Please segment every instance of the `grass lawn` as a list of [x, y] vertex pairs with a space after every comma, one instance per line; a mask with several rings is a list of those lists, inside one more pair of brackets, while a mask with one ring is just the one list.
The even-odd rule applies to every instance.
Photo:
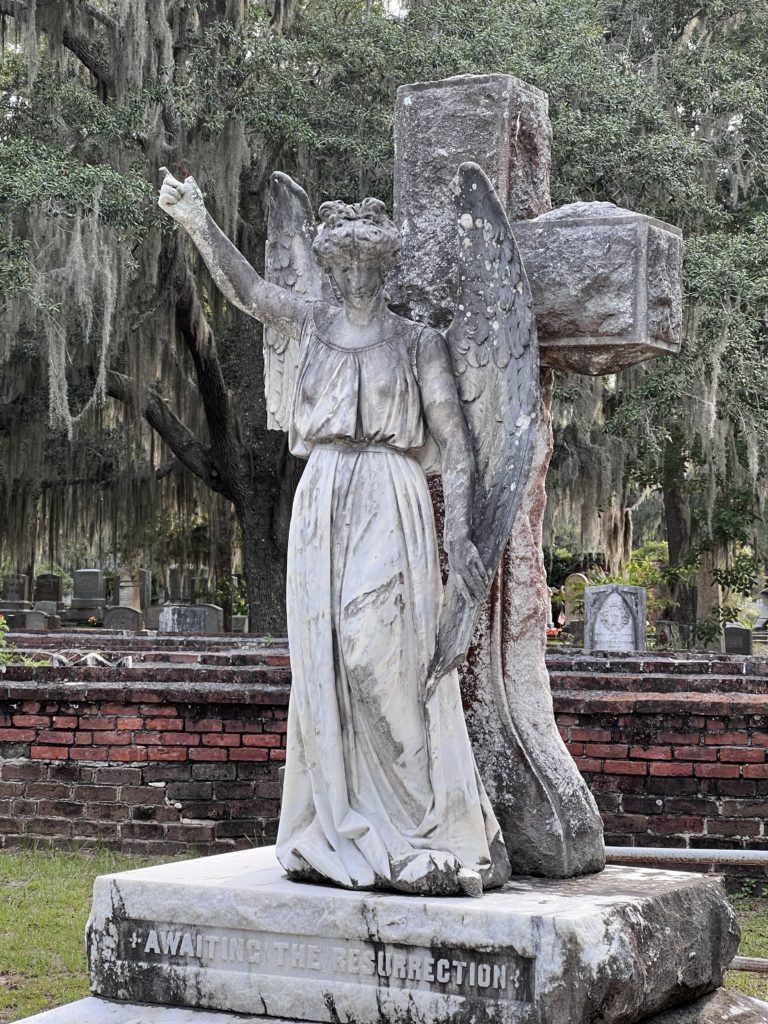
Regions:
[[[0, 854], [0, 1024], [7, 1024], [46, 1009], [86, 996], [88, 991], [83, 938], [85, 925], [90, 908], [93, 880], [99, 874], [145, 866], [159, 861], [104, 851], [93, 854], [39, 851]], [[742, 930], [741, 954], [768, 958], [768, 899], [745, 898], [735, 900]], [[768, 976], [730, 971], [725, 984], [734, 990], [768, 1000]]]

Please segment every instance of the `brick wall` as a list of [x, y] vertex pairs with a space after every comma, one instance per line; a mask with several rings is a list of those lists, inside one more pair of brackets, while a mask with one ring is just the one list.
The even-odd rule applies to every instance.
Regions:
[[205, 656], [184, 656], [189, 665], [140, 663], [133, 669], [9, 669], [0, 680], [0, 847], [33, 843], [52, 846], [110, 846], [129, 852], [168, 854], [194, 849], [202, 853], [221, 852], [274, 840], [278, 820], [289, 689], [285, 651], [258, 655], [257, 662], [243, 669], [222, 664]]
[[603, 817], [607, 844], [699, 848], [768, 849], [768, 671], [768, 659], [738, 657], [614, 659], [582, 656], [573, 658], [550, 658], [553, 695], [561, 734], [596, 798]]
[[[110, 658], [131, 656], [131, 668], [9, 668], [0, 679], [0, 847], [32, 842], [60, 846], [111, 846], [142, 853], [218, 852], [273, 840], [277, 824], [290, 678], [285, 648], [242, 647], [242, 640], [114, 637], [99, 634], [99, 648]], [[622, 658], [553, 654], [548, 659], [558, 722], [565, 741], [598, 800], [610, 845], [768, 849], [768, 659], [714, 656]], [[27, 642], [61, 649], [61, 635]]]

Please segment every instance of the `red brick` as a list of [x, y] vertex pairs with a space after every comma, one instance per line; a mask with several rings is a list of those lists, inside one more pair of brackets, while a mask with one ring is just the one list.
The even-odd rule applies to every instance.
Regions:
[[681, 744], [690, 745], [699, 745], [701, 735], [699, 731], [683, 733], [684, 732], [662, 731], [657, 734], [657, 739], [659, 743], [668, 743], [676, 746]]
[[75, 735], [75, 744], [79, 746], [91, 745], [93, 741], [93, 734], [89, 731], [85, 731], [79, 730]]
[[557, 718], [558, 723], [565, 726], [569, 726], [578, 724], [579, 719], [573, 715], [558, 715]]
[[586, 755], [591, 757], [608, 758], [626, 758], [628, 751], [628, 745], [618, 744], [594, 744], [588, 743], [585, 749]]
[[111, 746], [122, 745], [129, 745], [131, 741], [130, 735], [124, 732], [117, 730], [110, 730], [112, 731], [94, 732], [93, 735], [94, 744], [106, 744]]
[[0, 729], [0, 741], [26, 742], [34, 740], [37, 735], [37, 729], [32, 729], [11, 728], [9, 729]]
[[34, 713], [38, 712], [41, 708], [41, 703], [37, 701], [23, 701], [21, 705], [21, 710], [26, 713]]
[[161, 730], [165, 731], [182, 730], [184, 726], [183, 719], [167, 717], [147, 717], [144, 723], [147, 730]]
[[68, 747], [44, 745], [35, 746], [31, 746], [31, 757], [39, 759], [66, 759], [68, 756]]
[[629, 755], [631, 758], [653, 760], [671, 760], [672, 756], [672, 751], [670, 747], [662, 746], [643, 747], [638, 746], [631, 747]]
[[243, 736], [243, 745], [251, 747], [261, 747], [276, 748], [281, 746], [281, 737], [277, 734], [264, 733], [266, 734], [248, 734]]
[[[239, 746], [241, 738], [239, 734], [230, 734], [209, 733], [202, 735], [202, 742], [204, 746], [234, 747]], [[245, 741], [249, 738], [245, 736]]]
[[112, 729], [115, 723], [113, 719], [100, 716], [85, 716], [80, 718], [80, 728], [88, 730], [99, 730]]
[[708, 718], [706, 721], [706, 727], [708, 731], [712, 732], [716, 731], [720, 732], [724, 732], [726, 728], [726, 725], [724, 720], [720, 718]]
[[123, 762], [130, 761], [146, 761], [149, 755], [145, 748], [118, 746], [110, 746], [108, 750], [108, 760]]
[[674, 748], [674, 757], [679, 760], [698, 761], [715, 761], [717, 758], [717, 751], [711, 748], [694, 746], [682, 746]]
[[713, 735], [704, 735], [704, 743], [708, 745], [716, 745], [720, 746], [727, 745], [737, 746], [742, 745], [747, 745], [749, 741], [749, 737], [747, 731], [732, 731], [728, 732], [718, 732]]
[[683, 833], [699, 833], [703, 831], [704, 819], [700, 817], [688, 816], [673, 816], [659, 815], [652, 818], [651, 825], [652, 831], [658, 834]]
[[[287, 720], [282, 720], [271, 723], [268, 723], [268, 727], [264, 730], [273, 733], [278, 733], [283, 734], [287, 732]], [[573, 740], [577, 738], [572, 735]]]
[[76, 716], [62, 715], [53, 715], [53, 729], [76, 729], [78, 725], [78, 719]]
[[70, 744], [74, 742], [74, 734], [72, 731], [48, 730], [40, 730], [37, 735], [37, 739], [39, 743]]
[[103, 761], [108, 759], [108, 751], [106, 747], [83, 746], [85, 747], [76, 746], [71, 748], [69, 755], [73, 760], [94, 761]]
[[285, 749], [274, 749], [274, 748], [270, 750], [270, 761], [285, 761], [286, 757], [286, 753]]
[[204, 732], [208, 733], [215, 732], [221, 732], [223, 728], [222, 722], [218, 719], [204, 719], [196, 720], [187, 718], [186, 721], [186, 727], [188, 731], [197, 732]]
[[162, 745], [162, 740], [159, 732], [136, 731], [133, 735], [133, 740], [134, 744], [149, 745]]
[[144, 725], [144, 721], [142, 718], [134, 717], [123, 717], [117, 719], [116, 726], [117, 730], [137, 730], [142, 729]]
[[578, 769], [582, 772], [602, 772], [602, 761], [596, 759], [582, 758], [574, 758], [575, 762]]
[[266, 749], [252, 747], [248, 748], [241, 748], [229, 750], [230, 760], [235, 761], [265, 761], [269, 759], [269, 751]]
[[199, 733], [179, 732], [162, 732], [161, 736], [162, 744], [176, 746], [180, 745], [187, 746], [195, 746], [201, 743], [201, 737]]
[[[645, 775], [648, 771], [648, 766], [645, 762], [635, 761], [606, 760], [603, 769], [605, 773], [619, 775]], [[655, 765], [650, 766], [655, 768]]]
[[759, 746], [768, 747], [768, 733], [762, 732], [753, 732], [751, 736], [751, 743], [755, 746]]
[[134, 710], [130, 704], [122, 703], [106, 703], [100, 706], [100, 713], [105, 716], [114, 716], [131, 715]]
[[746, 779], [761, 779], [768, 778], [768, 764], [752, 765], [754, 764], [748, 764], [743, 766], [743, 777]]
[[722, 747], [719, 751], [719, 757], [720, 761], [728, 762], [749, 763], [761, 763], [765, 761], [765, 751], [761, 749], [755, 748]]
[[664, 762], [650, 764], [650, 775], [663, 777], [674, 776], [689, 776], [693, 774], [693, 765], [688, 763]]
[[176, 761], [178, 762], [187, 760], [188, 756], [188, 748], [184, 747], [175, 747], [171, 748], [154, 748], [148, 752], [150, 761]]
[[13, 722], [16, 727], [39, 727], [48, 728], [50, 725], [50, 717], [46, 715], [26, 715], [22, 714], [13, 716]]
[[[188, 755], [191, 760], [214, 761], [222, 761], [227, 760], [228, 753], [227, 749], [222, 748], [202, 747], [193, 747], [188, 749]], [[232, 754], [238, 753], [242, 753], [242, 751], [232, 751]]]
[[568, 742], [567, 737], [563, 737], [567, 748], [572, 757], [582, 756], [584, 754], [585, 744], [583, 743]]
[[157, 708], [154, 703], [147, 706], [141, 706], [139, 710], [143, 714], [158, 717], [170, 718], [177, 717], [177, 709], [173, 707]]
[[[602, 742], [610, 743], [612, 736], [610, 730], [600, 729], [593, 729], [577, 728], [571, 730], [571, 738], [576, 741], [591, 742], [597, 743]], [[563, 716], [557, 716], [560, 721]]]
[[[741, 769], [737, 764], [717, 764], [697, 764], [694, 768], [694, 772], [697, 777], [704, 778], [739, 778]], [[767, 768], [768, 766], [760, 766]]]

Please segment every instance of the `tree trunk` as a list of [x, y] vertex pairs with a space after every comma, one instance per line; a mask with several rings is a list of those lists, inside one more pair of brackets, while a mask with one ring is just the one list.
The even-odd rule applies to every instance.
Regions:
[[285, 579], [286, 563], [284, 553], [279, 549], [272, 536], [272, 502], [266, 497], [261, 496], [255, 490], [234, 506], [241, 532], [243, 567], [247, 588], [249, 608], [249, 631], [284, 636], [286, 628], [285, 607]]
[[[691, 552], [690, 507], [684, 491], [685, 460], [681, 452], [680, 439], [674, 434], [664, 450], [662, 488], [670, 567], [681, 565]], [[696, 588], [686, 583], [681, 583], [670, 587], [673, 604], [665, 613], [665, 617], [673, 621], [678, 621], [692, 627], [696, 620]]]

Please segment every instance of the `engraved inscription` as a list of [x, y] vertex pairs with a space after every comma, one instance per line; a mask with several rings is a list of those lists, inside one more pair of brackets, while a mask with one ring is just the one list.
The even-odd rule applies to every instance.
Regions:
[[120, 959], [134, 963], [247, 971], [256, 974], [323, 980], [330, 979], [400, 988], [429, 990], [445, 995], [457, 995], [531, 1003], [534, 996], [534, 958], [521, 956], [514, 948], [484, 952], [458, 948], [430, 948], [311, 936], [206, 928], [124, 919], [120, 924], [118, 955]]

